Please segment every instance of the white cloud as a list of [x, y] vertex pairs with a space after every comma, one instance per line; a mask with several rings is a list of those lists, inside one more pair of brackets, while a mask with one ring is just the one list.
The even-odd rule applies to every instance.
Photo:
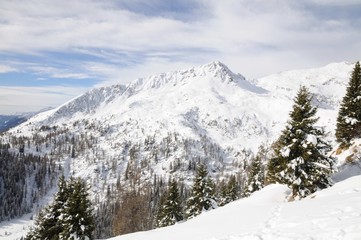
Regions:
[[86, 88], [66, 87], [61, 86], [43, 87], [12, 87], [0, 86], [0, 104], [1, 102], [0, 114], [10, 114], [37, 111], [44, 108], [49, 107], [56, 107], [73, 98], [83, 93], [87, 90]]
[[320, 5], [339, 6], [346, 6], [359, 5], [361, 4], [359, 0], [306, 0], [306, 2], [307, 2]]
[[17, 71], [17, 69], [13, 67], [5, 65], [0, 65], [0, 73], [4, 73], [15, 72]]
[[[354, 14], [351, 18], [346, 14], [350, 6], [360, 7], [359, 0], [331, 1], [321, 0], [292, 1], [284, 0], [229, 0], [225, 1], [213, 0], [198, 0], [199, 9], [194, 10], [189, 18], [160, 14], [143, 14], [141, 8], [136, 12], [120, 8], [118, 1], [81, 0], [75, 1], [31, 0], [27, 1], [16, 0], [12, 1], [0, 1], [0, 53], [11, 57], [2, 59], [0, 66], [0, 73], [5, 73], [18, 71], [35, 73], [42, 79], [50, 77], [79, 79], [96, 78], [107, 84], [116, 82], [127, 83], [137, 78], [202, 64], [216, 60], [222, 61], [235, 71], [252, 78], [290, 69], [321, 66], [331, 62], [360, 60], [361, 44], [360, 15]], [[56, 106], [85, 91], [85, 88], [63, 87], [0, 87], [1, 113], [7, 113], [38, 110], [47, 106]], [[123, 4], [137, 4], [149, 8], [153, 2], [140, 0], [132, 1], [125, 0]], [[344, 14], [332, 16], [332, 10], [337, 11], [339, 6], [343, 7]], [[317, 15], [327, 6], [327, 17]], [[57, 59], [57, 53], [64, 53], [65, 59]], [[68, 58], [73, 54], [81, 57], [74, 59]], [[32, 62], [32, 55], [41, 60]], [[161, 5], [162, 0], [156, 0], [157, 7]], [[46, 54], [52, 53], [51, 58]], [[24, 61], [23, 55], [27, 56]]]
[[42, 75], [46, 75], [52, 78], [62, 78], [81, 79], [86, 79], [92, 77], [88, 74], [77, 72], [72, 72], [67, 69], [61, 69], [53, 67], [37, 65], [31, 65], [33, 66], [28, 66], [27, 69], [35, 73], [36, 74]]
[[[358, 40], [361, 36], [358, 25], [354, 26], [346, 19], [321, 19], [298, 1], [274, 0], [265, 1], [233, 0], [224, 1], [214, 0], [198, 0], [203, 9], [199, 16], [185, 20], [155, 14], [150, 16], [118, 8], [115, 1], [93, 1], [89, 0], [69, 1], [35, 0], [25, 1], [16, 0], [0, 2], [0, 34], [2, 38], [0, 42], [0, 52], [33, 53], [44, 51], [87, 53], [104, 59], [104, 62], [78, 64], [79, 71], [62, 73], [53, 76], [66, 76], [78, 78], [95, 73], [113, 80], [121, 76], [127, 79], [143, 76], [154, 71], [148, 68], [166, 71], [192, 64], [200, 64], [219, 59], [249, 77], [256, 77], [291, 68], [309, 67], [344, 60], [352, 61], [359, 57], [360, 47]], [[307, 0], [308, 4], [327, 4], [322, 0]], [[340, 1], [351, 5], [357, 1], [350, 1]], [[336, 5], [337, 1], [332, 0], [330, 4]]]

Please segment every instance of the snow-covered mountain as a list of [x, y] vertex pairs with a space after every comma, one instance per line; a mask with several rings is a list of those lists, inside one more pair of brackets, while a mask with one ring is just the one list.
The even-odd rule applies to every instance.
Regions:
[[235, 74], [222, 63], [214, 62], [201, 66], [138, 79], [126, 86], [118, 85], [96, 88], [54, 109], [40, 113], [0, 136], [3, 143], [8, 143], [14, 152], [22, 150], [25, 154], [44, 155], [63, 167], [65, 175], [81, 176], [90, 183], [94, 202], [98, 204], [104, 202], [109, 192], [113, 192], [121, 185], [126, 187], [132, 177], [142, 184], [151, 183], [158, 179], [165, 181], [171, 176], [176, 178], [188, 185], [192, 183], [196, 166], [201, 162], [205, 162], [212, 177], [222, 179], [232, 174], [236, 174], [241, 182], [245, 183], [245, 170], [250, 159], [257, 151], [260, 145], [268, 147], [277, 138], [284, 127], [293, 103], [293, 99], [301, 84], [307, 86], [314, 95], [314, 103], [318, 106], [319, 126], [323, 126], [330, 134], [328, 139], [333, 140], [333, 136], [338, 108], [354, 65], [349, 63], [334, 63], [318, 69], [299, 70], [280, 73], [259, 79], [249, 80], [239, 74]]
[[[273, 140], [283, 126], [288, 117], [288, 113], [291, 109], [292, 101], [300, 85], [306, 85], [314, 95], [314, 102], [318, 105], [322, 124], [331, 130], [335, 127], [334, 114], [338, 109], [339, 103], [344, 93], [353, 65], [345, 62], [330, 64], [322, 68], [284, 72], [259, 79], [249, 81], [239, 74], [234, 74], [223, 64], [219, 62], [213, 62], [202, 66], [138, 79], [127, 86], [116, 85], [94, 89], [68, 102], [56, 109], [41, 114], [17, 128], [25, 134], [31, 129], [44, 125], [69, 125], [80, 120], [99, 121], [110, 130], [116, 128], [116, 132], [121, 132], [131, 127], [132, 131], [127, 132], [127, 139], [135, 139], [150, 135], [166, 136], [167, 132], [177, 132], [183, 136], [195, 138], [205, 135], [224, 147], [245, 148], [257, 149], [257, 145], [268, 140]], [[124, 137], [118, 134], [117, 139]]]
[[[123, 176], [130, 159], [129, 150], [136, 151], [137, 155], [134, 160], [138, 164], [146, 158], [148, 164], [144, 164], [142, 179], [148, 179], [154, 174], [165, 178], [171, 174], [186, 179], [191, 179], [192, 174], [187, 173], [188, 162], [202, 160], [207, 162], [211, 171], [215, 173], [222, 171], [235, 172], [234, 167], [240, 166], [263, 144], [267, 145], [276, 139], [287, 121], [294, 97], [301, 84], [307, 86], [314, 95], [314, 101], [319, 107], [320, 126], [325, 126], [329, 132], [333, 134], [339, 104], [345, 91], [353, 65], [345, 62], [332, 64], [316, 69], [290, 71], [251, 81], [239, 74], [235, 74], [222, 63], [214, 62], [202, 66], [138, 79], [127, 86], [117, 85], [93, 89], [53, 110], [41, 113], [9, 132], [11, 134], [25, 136], [55, 134], [57, 138], [72, 137], [89, 145], [77, 148], [76, 159], [70, 159], [68, 155], [61, 155], [67, 164], [67, 169], [77, 175], [86, 176], [90, 179], [94, 179], [94, 172], [110, 183], [115, 183], [116, 176]], [[57, 151], [48, 146], [42, 148], [45, 153]], [[24, 151], [33, 152], [35, 148], [31, 146]], [[110, 174], [109, 168], [113, 168], [113, 174]], [[75, 145], [68, 141], [63, 144]]]
[[[128, 128], [133, 129], [122, 137], [133, 139], [156, 134], [163, 138], [169, 132], [177, 132], [183, 136], [195, 138], [206, 135], [218, 143], [222, 142], [224, 146], [253, 147], [253, 142], [260, 139], [264, 140], [270, 136], [268, 129], [269, 119], [262, 119], [267, 115], [268, 106], [264, 106], [258, 99], [267, 96], [267, 90], [252, 84], [241, 75], [232, 73], [223, 63], [214, 62], [200, 67], [168, 73], [137, 80], [126, 87], [118, 85], [94, 89], [54, 110], [31, 120], [32, 126], [47, 125], [60, 125], [64, 123], [74, 122], [84, 119], [91, 121], [100, 121], [105, 125], [117, 128], [117, 132], [121, 132]], [[246, 137], [247, 141], [241, 143], [237, 141]], [[23, 126], [19, 129], [27, 130]], [[255, 108], [260, 110], [251, 111]]]

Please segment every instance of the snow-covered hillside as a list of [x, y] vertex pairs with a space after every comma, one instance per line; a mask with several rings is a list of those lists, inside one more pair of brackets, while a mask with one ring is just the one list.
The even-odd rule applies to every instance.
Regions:
[[270, 185], [248, 198], [239, 200], [217, 209], [203, 214], [186, 222], [167, 227], [145, 232], [141, 232], [112, 238], [112, 240], [186, 240], [190, 239], [195, 240], [271, 240], [275, 239], [290, 240], [312, 239], [317, 240], [325, 239], [342, 240], [361, 239], [361, 176], [356, 176], [338, 183], [332, 187], [318, 192], [300, 201], [289, 202], [285, 200], [290, 191], [284, 185]]
[[320, 68], [297, 70], [283, 72], [254, 80], [252, 82], [266, 89], [276, 98], [282, 96], [288, 97], [291, 100], [295, 96], [299, 86], [304, 85], [308, 87], [313, 96], [313, 101], [315, 105], [319, 107], [318, 115], [320, 116], [319, 124], [324, 127], [333, 134], [335, 129], [336, 119], [340, 103], [342, 98], [345, 94], [346, 86], [350, 77], [350, 73], [354, 67], [353, 63], [342, 62], [340, 63], [332, 63]]

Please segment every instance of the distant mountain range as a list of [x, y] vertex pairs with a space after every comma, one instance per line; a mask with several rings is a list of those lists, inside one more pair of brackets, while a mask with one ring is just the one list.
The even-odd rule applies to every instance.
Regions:
[[47, 108], [36, 112], [22, 113], [15, 114], [9, 115], [0, 115], [0, 132], [3, 132], [20, 124], [28, 120], [28, 119], [41, 112], [47, 111], [51, 109], [52, 108]]
[[18, 115], [0, 115], [0, 132], [3, 132], [24, 122], [28, 119]]

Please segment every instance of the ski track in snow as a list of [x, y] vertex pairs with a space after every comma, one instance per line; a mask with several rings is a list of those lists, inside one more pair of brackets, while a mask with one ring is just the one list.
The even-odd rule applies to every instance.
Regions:
[[263, 228], [262, 231], [262, 235], [266, 235], [270, 233], [277, 225], [277, 221], [281, 214], [282, 209], [283, 205], [281, 204], [279, 204], [275, 207], [274, 208], [271, 218], [265, 222], [264, 230]]
[[219, 239], [213, 238], [209, 240], [259, 240], [276, 239], [280, 239], [281, 236], [277, 236], [275, 229], [278, 223], [278, 219], [280, 218], [282, 209], [284, 204], [280, 203], [282, 204], [277, 204], [273, 209], [270, 218], [264, 222], [264, 226], [259, 230], [260, 234], [248, 234], [237, 236], [230, 236], [226, 238], [217, 238]]

